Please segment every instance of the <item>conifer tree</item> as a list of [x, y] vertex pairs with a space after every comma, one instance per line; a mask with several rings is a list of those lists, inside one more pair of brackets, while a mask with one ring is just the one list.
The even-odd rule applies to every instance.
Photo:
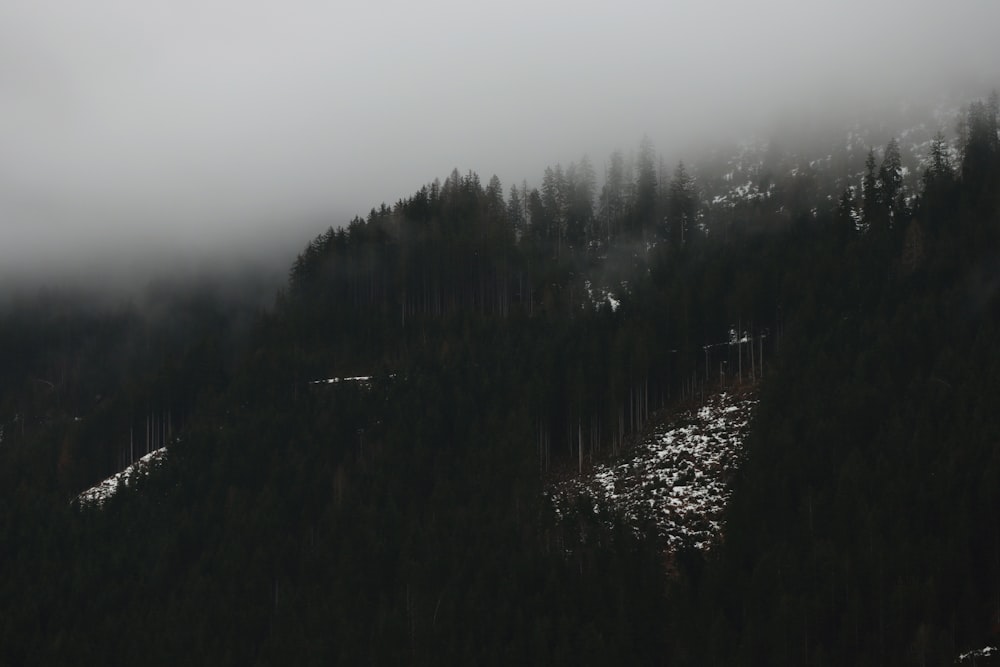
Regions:
[[585, 155], [578, 164], [572, 165], [572, 173], [567, 169], [568, 204], [567, 209], [567, 242], [574, 247], [582, 247], [588, 238], [593, 238], [594, 217], [593, 204], [594, 194], [596, 187], [596, 177], [593, 167]]
[[602, 189], [600, 199], [600, 216], [602, 220], [605, 241], [608, 245], [620, 232], [623, 222], [625, 203], [625, 168], [623, 154], [619, 151], [614, 151], [611, 156], [605, 174], [605, 183]]
[[657, 216], [656, 206], [657, 200], [657, 178], [655, 152], [652, 141], [645, 135], [640, 144], [636, 167], [636, 186], [635, 209], [636, 223], [642, 235], [646, 235], [647, 231], [651, 230], [655, 224]]
[[904, 204], [903, 195], [902, 164], [898, 141], [894, 138], [887, 143], [878, 175], [880, 203], [883, 209], [883, 213], [890, 227], [898, 224]]
[[867, 229], [870, 233], [876, 225], [876, 219], [881, 208], [880, 185], [874, 148], [870, 148], [865, 163], [865, 173], [862, 186], [862, 218]]
[[838, 204], [836, 222], [838, 230], [838, 234], [843, 241], [853, 236], [856, 231], [856, 212], [854, 192], [853, 187], [849, 187], [844, 190], [839, 199]]
[[520, 239], [526, 231], [527, 224], [526, 215], [526, 202], [517, 185], [512, 185], [510, 189], [507, 205], [507, 217], [514, 231], [516, 239]]
[[668, 237], [674, 246], [679, 246], [688, 242], [693, 222], [695, 218], [697, 205], [694, 180], [687, 171], [682, 160], [675, 169], [673, 178], [670, 184], [670, 191], [668, 201], [668, 223], [670, 227]]

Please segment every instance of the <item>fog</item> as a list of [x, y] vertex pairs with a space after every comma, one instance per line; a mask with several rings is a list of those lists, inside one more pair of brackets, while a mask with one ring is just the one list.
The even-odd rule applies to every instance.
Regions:
[[523, 179], [537, 183], [545, 166], [589, 155], [598, 167], [614, 148], [633, 148], [644, 133], [672, 161], [710, 140], [759, 131], [784, 114], [820, 115], [864, 105], [985, 90], [1000, 83], [1000, 4], [992, 0], [713, 0], [500, 3], [371, 1], [338, 3], [211, 0], [174, 2], [7, 0], [0, 5], [0, 280], [23, 281], [58, 275], [74, 279], [133, 276], [228, 263], [286, 264], [311, 236], [381, 203], [391, 203], [455, 168], [499, 175], [506, 187]]

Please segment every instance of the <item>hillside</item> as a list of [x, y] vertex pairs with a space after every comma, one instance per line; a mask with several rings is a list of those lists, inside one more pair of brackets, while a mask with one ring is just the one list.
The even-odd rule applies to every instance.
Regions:
[[728, 486], [743, 457], [743, 441], [749, 429], [755, 399], [752, 391], [745, 389], [737, 393], [723, 392], [708, 396], [699, 407], [691, 407], [665, 418], [640, 436], [635, 444], [614, 460], [598, 464], [584, 473], [554, 482], [547, 492], [556, 514], [572, 523], [575, 513], [589, 504], [600, 508], [640, 533], [645, 521], [652, 521], [668, 552], [688, 548], [708, 549], [724, 538], [723, 518], [729, 495]]
[[[273, 304], [196, 288], [152, 294], [145, 304], [95, 305], [52, 293], [15, 302], [0, 312], [0, 568], [0, 663], [447, 664], [942, 664], [994, 644], [1000, 616], [1000, 388], [999, 357], [1000, 143], [997, 96], [963, 108], [961, 131], [937, 137], [933, 125], [868, 146], [868, 129], [801, 142], [742, 148], [667, 170], [647, 139], [633, 155], [612, 154], [602, 184], [589, 158], [547, 169], [538, 188], [458, 173], [309, 241]], [[170, 454], [99, 503], [73, 503], [80, 493], [166, 445]]]

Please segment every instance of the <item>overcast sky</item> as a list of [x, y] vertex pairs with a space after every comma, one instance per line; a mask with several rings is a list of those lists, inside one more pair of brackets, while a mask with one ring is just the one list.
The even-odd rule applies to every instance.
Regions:
[[1000, 64], [1000, 3], [995, 0], [683, 0], [592, 2], [344, 1], [178, 0], [147, 2], [140, 0], [3, 0], [0, 4], [0, 274], [67, 263], [82, 266], [147, 262], [152, 253], [167, 256], [226, 248], [237, 254], [262, 243], [299, 249], [311, 234], [385, 201], [390, 203], [454, 168], [501, 176], [505, 187], [524, 178], [537, 184], [544, 166], [589, 155], [599, 167], [613, 147], [633, 148], [645, 132], [671, 160], [703, 138], [711, 126], [749, 132], [782, 109], [944, 89], [953, 82], [992, 85]]

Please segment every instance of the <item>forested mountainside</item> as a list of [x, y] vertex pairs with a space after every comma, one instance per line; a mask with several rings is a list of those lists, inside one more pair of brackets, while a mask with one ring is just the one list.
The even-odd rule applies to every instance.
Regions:
[[[8, 304], [0, 325], [0, 663], [120, 663], [566, 663], [808, 665], [942, 664], [995, 641], [1000, 617], [1000, 357], [994, 348], [1000, 329], [1000, 144], [996, 95], [966, 108], [955, 136], [889, 137], [884, 144], [787, 151], [776, 141], [762, 157], [749, 149], [667, 171], [646, 140], [632, 159], [612, 155], [600, 186], [589, 160], [547, 170], [538, 190], [458, 173], [311, 241], [290, 270], [289, 281], [269, 310], [209, 293], [159, 295], [146, 305], [96, 308], [54, 295]], [[670, 538], [611, 504], [580, 504], [556, 514], [545, 485], [628, 454], [665, 409], [702, 402], [733, 382], [756, 385], [758, 400], [717, 543], [708, 550]], [[78, 502], [79, 493], [162, 445], [158, 465], [99, 504]], [[359, 375], [366, 382], [323, 382]]]

